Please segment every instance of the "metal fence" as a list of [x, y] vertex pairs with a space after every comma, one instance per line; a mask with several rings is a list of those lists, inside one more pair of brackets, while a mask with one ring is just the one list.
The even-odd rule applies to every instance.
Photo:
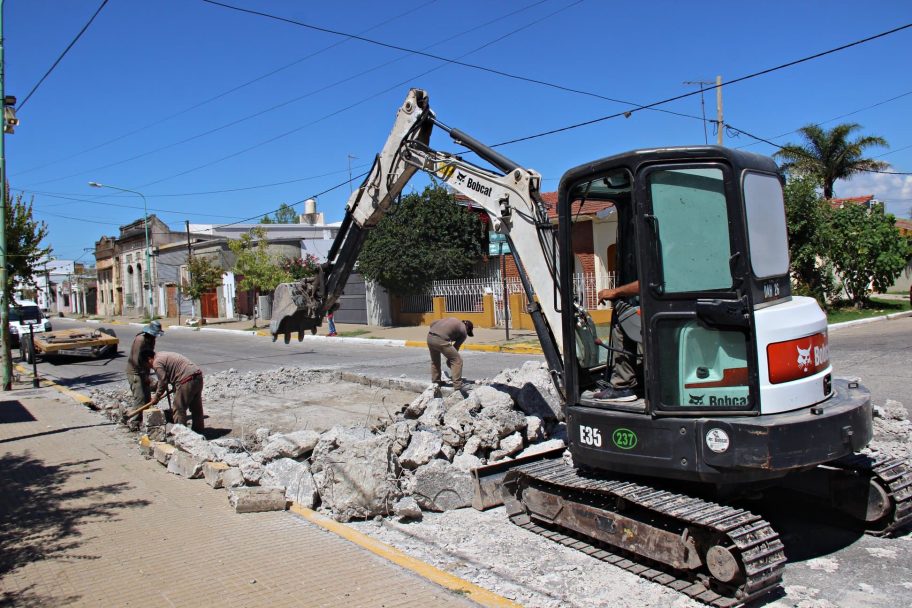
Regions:
[[[447, 312], [482, 312], [484, 294], [491, 294], [494, 300], [495, 312], [495, 324], [499, 327], [505, 326], [507, 315], [515, 313], [504, 306], [504, 286], [507, 294], [522, 294], [522, 310], [526, 309], [527, 301], [519, 277], [508, 277], [505, 282], [498, 276], [482, 278], [434, 282], [426, 293], [400, 297], [402, 313], [425, 313], [433, 311], [433, 297], [445, 297]], [[573, 276], [574, 291], [581, 299], [584, 307], [591, 309], [597, 308], [597, 290], [604, 288], [611, 288], [615, 286], [615, 274], [598, 276], [592, 273], [578, 273]]]

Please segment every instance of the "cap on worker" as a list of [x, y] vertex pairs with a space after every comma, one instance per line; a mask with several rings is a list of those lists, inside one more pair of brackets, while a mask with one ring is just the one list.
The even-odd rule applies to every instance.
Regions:
[[144, 327], [142, 331], [145, 333], [156, 337], [164, 335], [164, 332], [159, 321], [154, 320]]
[[468, 320], [463, 320], [467, 333], [468, 337], [473, 337], [473, 331], [474, 325], [472, 321]]

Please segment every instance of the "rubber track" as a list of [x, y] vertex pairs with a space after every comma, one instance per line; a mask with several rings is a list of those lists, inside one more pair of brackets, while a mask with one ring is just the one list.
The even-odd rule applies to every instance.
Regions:
[[882, 526], [866, 529], [866, 534], [882, 537], [888, 536], [912, 523], [912, 466], [909, 461], [896, 458], [884, 458], [878, 459], [862, 454], [857, 454], [837, 461], [831, 465], [839, 468], [851, 470], [872, 476], [886, 491], [894, 506], [891, 513], [892, 518]]
[[720, 594], [709, 588], [690, 571], [678, 571], [664, 564], [648, 566], [628, 558], [640, 559], [630, 552], [562, 528], [557, 532], [531, 521], [526, 511], [509, 515], [512, 521], [522, 527], [675, 590], [716, 608], [734, 608], [778, 588], [786, 559], [779, 536], [766, 521], [747, 511], [705, 501], [701, 499], [623, 480], [599, 480], [580, 476], [574, 468], [559, 460], [548, 460], [520, 466], [512, 469], [537, 485], [545, 485], [601, 497], [616, 497], [686, 525], [698, 527], [728, 539], [731, 545], [737, 547], [745, 580], [732, 597]]

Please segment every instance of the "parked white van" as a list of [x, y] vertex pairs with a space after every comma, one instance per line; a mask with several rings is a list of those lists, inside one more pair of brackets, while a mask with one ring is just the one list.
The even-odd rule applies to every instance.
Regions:
[[19, 300], [12, 303], [9, 308], [9, 327], [11, 347], [19, 346], [20, 336], [30, 334], [30, 329], [35, 333], [41, 333], [53, 330], [50, 321], [43, 315], [36, 302], [28, 300]]

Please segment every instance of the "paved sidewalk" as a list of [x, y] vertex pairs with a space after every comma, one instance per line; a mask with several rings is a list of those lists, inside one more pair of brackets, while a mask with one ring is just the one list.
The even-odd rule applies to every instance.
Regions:
[[238, 515], [230, 510], [225, 491], [214, 490], [200, 480], [187, 480], [167, 473], [165, 468], [140, 456], [132, 436], [50, 388], [32, 389], [20, 386], [0, 398], [0, 606], [287, 607], [475, 606], [467, 598], [438, 586], [292, 514], [284, 512]]

